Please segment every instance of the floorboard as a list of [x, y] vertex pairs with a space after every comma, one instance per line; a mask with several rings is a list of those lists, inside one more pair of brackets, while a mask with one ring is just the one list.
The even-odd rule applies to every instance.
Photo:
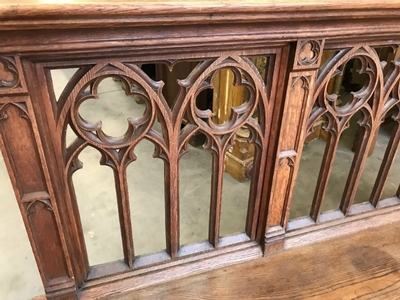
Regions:
[[170, 300], [183, 299], [299, 299], [339, 299], [380, 300], [400, 299], [400, 221], [392, 224], [337, 238], [307, 246], [293, 249], [282, 253], [245, 263], [158, 285], [122, 295], [117, 295], [107, 298], [108, 300], [157, 299]]

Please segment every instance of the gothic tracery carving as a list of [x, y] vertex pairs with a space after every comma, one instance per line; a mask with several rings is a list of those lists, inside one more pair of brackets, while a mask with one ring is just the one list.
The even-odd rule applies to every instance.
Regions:
[[36, 200], [29, 203], [26, 208], [27, 214], [27, 216], [29, 216], [33, 213], [35, 213], [35, 206], [41, 203], [44, 207], [45, 209], [51, 212], [53, 212], [53, 208], [51, 204], [49, 199], [43, 199], [39, 200]]
[[[102, 154], [100, 164], [110, 166], [115, 173], [120, 205], [123, 215], [129, 210], [129, 201], [127, 193], [127, 182], [123, 180], [128, 165], [136, 159], [134, 151], [136, 145], [143, 139], [149, 139], [155, 146], [155, 157], [162, 158], [170, 168], [165, 179], [171, 192], [166, 194], [167, 212], [167, 233], [170, 237], [167, 243], [167, 251], [174, 257], [179, 246], [179, 238], [176, 234], [179, 230], [179, 223], [177, 207], [179, 193], [175, 190], [178, 186], [176, 175], [180, 157], [188, 151], [188, 141], [197, 132], [201, 132], [207, 136], [205, 147], [213, 153], [214, 166], [212, 184], [212, 189], [216, 191], [211, 202], [211, 215], [216, 216], [210, 224], [210, 241], [215, 247], [219, 237], [219, 218], [221, 206], [223, 171], [225, 154], [233, 142], [236, 132], [246, 125], [250, 133], [248, 141], [255, 144], [257, 149], [255, 162], [262, 165], [266, 155], [260, 150], [266, 142], [267, 130], [265, 121], [269, 103], [265, 91], [265, 85], [257, 69], [249, 59], [236, 56], [223, 56], [216, 59], [210, 59], [200, 63], [187, 78], [178, 82], [182, 90], [171, 108], [162, 95], [163, 82], [154, 82], [136, 65], [129, 63], [112, 62], [81, 68], [73, 77], [62, 94], [57, 104], [57, 127], [67, 150], [65, 159], [66, 175], [72, 187], [71, 177], [74, 172], [83, 167], [77, 156], [89, 145], [97, 150]], [[98, 86], [105, 77], [118, 77], [123, 84], [127, 95], [139, 95], [144, 101], [146, 108], [142, 116], [135, 119], [128, 119], [126, 132], [120, 137], [112, 137], [103, 132], [101, 122], [91, 123], [83, 119], [79, 113], [79, 107], [85, 100], [98, 97]], [[248, 99], [242, 105], [232, 108], [231, 115], [228, 121], [222, 124], [215, 124], [210, 110], [199, 109], [196, 104], [197, 95], [204, 90], [213, 88], [213, 78], [217, 72], [224, 68], [228, 68], [234, 72], [235, 78], [234, 84], [243, 86], [247, 89]], [[127, 215], [121, 227], [125, 237], [125, 256], [127, 264], [131, 266], [134, 258], [133, 249], [133, 241], [129, 239], [130, 234], [130, 221]], [[65, 129], [68, 124], [78, 137], [70, 146], [65, 144]], [[260, 180], [251, 183], [256, 191], [252, 197], [260, 197]], [[156, 119], [161, 123], [162, 134], [153, 129]], [[171, 69], [177, 61], [167, 62]], [[256, 205], [257, 201], [253, 198], [252, 202]], [[257, 113], [257, 119], [252, 117]], [[261, 166], [257, 172], [262, 172]]]
[[[321, 165], [320, 172], [311, 210], [311, 217], [316, 221], [319, 216], [323, 199], [325, 194], [333, 162], [340, 137], [349, 126], [349, 122], [356, 113], [362, 113], [358, 123], [364, 130], [360, 138], [343, 194], [340, 208], [345, 215], [349, 212], [358, 184], [367, 153], [367, 149], [373, 133], [377, 131], [381, 122], [381, 112], [385, 105], [387, 94], [385, 90], [388, 84], [384, 82], [384, 77], [379, 58], [375, 50], [367, 46], [360, 46], [353, 48], [343, 49], [333, 54], [320, 70], [316, 83], [314, 95], [315, 104], [308, 121], [307, 130], [310, 134], [313, 129], [313, 123], [324, 117], [325, 123], [324, 128], [329, 134], [324, 156]], [[361, 88], [355, 91], [350, 91], [349, 100], [343, 103], [338, 98], [338, 94], [329, 90], [328, 86], [330, 81], [335, 79], [338, 75], [342, 76], [348, 62], [355, 59], [359, 61], [357, 72], [364, 75], [365, 79]]]
[[28, 120], [29, 121], [30, 120], [26, 106], [26, 104], [25, 103], [15, 102], [17, 103], [9, 102], [11, 103], [1, 104], [0, 105], [0, 121], [4, 121], [8, 119], [7, 110], [10, 106], [14, 106], [17, 108], [18, 108], [20, 115], [21, 118], [24, 118]]

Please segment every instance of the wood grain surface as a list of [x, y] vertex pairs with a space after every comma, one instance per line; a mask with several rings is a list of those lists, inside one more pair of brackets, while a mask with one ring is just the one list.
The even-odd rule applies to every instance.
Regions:
[[[391, 198], [382, 199], [382, 192], [399, 148], [400, 118], [400, 0], [303, 0], [196, 0], [192, 1], [62, 0], [0, 0], [0, 145], [43, 282], [47, 300], [108, 299], [339, 299], [400, 299], [398, 279], [398, 231], [400, 224], [386, 225], [399, 220], [400, 186]], [[90, 267], [72, 175], [81, 167], [78, 156], [87, 147], [93, 147], [102, 154], [100, 165], [108, 165], [113, 171], [124, 260]], [[134, 149], [144, 138], [155, 145], [154, 157], [163, 159], [165, 216], [165, 252], [141, 257], [135, 253], [135, 241], [132, 234], [127, 172], [128, 165], [135, 160]], [[213, 154], [208, 236], [207, 242], [182, 248], [180, 237], [180, 159], [187, 151], [190, 138], [200, 132], [208, 137], [204, 148]], [[256, 147], [251, 185], [248, 199], [245, 234], [224, 238], [220, 238], [220, 227], [225, 155], [234, 143], [236, 133], [245, 126], [251, 133], [247, 141]], [[98, 86], [105, 77], [124, 81], [126, 96], [139, 94], [146, 103], [145, 113], [138, 119], [129, 119], [127, 132], [121, 137], [111, 137], [104, 133], [100, 122], [95, 124], [83, 119], [79, 112], [80, 104], [98, 96]], [[288, 222], [292, 196], [299, 168], [304, 141], [320, 118], [326, 120], [327, 140], [309, 216]], [[234, 86], [245, 86], [250, 97], [231, 112], [229, 120], [217, 125], [213, 120], [212, 107], [199, 108], [197, 96], [207, 89], [215, 91], [213, 76], [227, 67], [235, 74]], [[324, 213], [322, 207], [330, 180], [339, 143], [353, 116], [361, 115], [350, 171], [337, 210]], [[367, 158], [379, 127], [389, 116], [397, 123], [387, 147], [368, 203], [353, 205]], [[178, 82], [180, 92], [166, 101], [162, 91], [166, 78], [155, 81], [141, 68], [142, 64], [162, 64], [172, 72], [179, 63], [201, 61]], [[338, 96], [326, 92], [333, 79], [348, 68], [368, 77], [359, 90], [346, 91], [353, 96], [345, 105], [336, 101]], [[55, 96], [51, 70], [78, 67], [57, 101]], [[265, 56], [271, 58], [265, 79], [249, 57]], [[69, 146], [66, 142], [65, 133], [69, 126], [77, 137]], [[299, 247], [261, 261], [260, 256]], [[255, 262], [230, 268], [226, 266], [251, 259]], [[200, 272], [223, 267], [217, 271], [193, 277]], [[153, 126], [157, 120], [162, 128], [159, 133]], [[324, 51], [332, 53], [322, 63]], [[347, 63], [356, 60], [358, 68]], [[146, 230], [140, 233], [153, 238]], [[171, 282], [179, 277], [187, 279]]]
[[140, 290], [133, 293], [108, 297], [107, 300], [158, 299], [272, 299], [370, 299], [400, 299], [400, 252], [398, 251], [400, 242], [400, 222], [398, 222], [344, 237], [332, 239], [327, 241], [296, 249], [243, 264], [225, 268], [187, 278]]
[[134, 1], [118, 0], [114, 1], [96, 0], [20, 0], [13, 2], [6, 0], [0, 0], [0, 19], [2, 23], [2, 30], [26, 29], [87, 28], [154, 25], [158, 24], [169, 25], [175, 25], [180, 19], [187, 24], [192, 23], [196, 24], [201, 23], [205, 24], [239, 22], [279, 22], [287, 20], [293, 21], [314, 19], [313, 20], [362, 19], [374, 17], [390, 19], [400, 17], [400, 0], [390, 1], [386, 0], [380, 1], [367, 0], [355, 1], [306, 0], [299, 3], [293, 0], [276, 1], [272, 0], [265, 1], [255, 0], [241, 1], [237, 0], [223, 1], [200, 0], [194, 1]]

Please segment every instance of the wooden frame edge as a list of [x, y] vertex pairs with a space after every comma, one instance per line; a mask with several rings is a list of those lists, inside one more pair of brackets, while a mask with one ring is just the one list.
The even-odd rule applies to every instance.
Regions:
[[400, 206], [393, 206], [375, 210], [336, 220], [305, 228], [295, 230], [286, 233], [283, 248], [283, 250], [304, 246], [314, 243], [337, 237], [339, 237], [369, 229], [392, 223], [396, 221], [400, 220]]
[[159, 268], [148, 268], [146, 273], [139, 272], [123, 279], [119, 279], [120, 276], [114, 276], [104, 279], [95, 280], [87, 284], [78, 294], [78, 298], [83, 300], [88, 299], [103, 299], [103, 297], [130, 292], [153, 285], [167, 282], [189, 276], [247, 261], [262, 257], [262, 253], [261, 246], [253, 241], [246, 243], [247, 248], [241, 248], [231, 251], [221, 248], [221, 252], [216, 255], [209, 255], [215, 253], [209, 253], [201, 254], [196, 257], [190, 256], [184, 259], [180, 260], [178, 264], [168, 267], [168, 264]]

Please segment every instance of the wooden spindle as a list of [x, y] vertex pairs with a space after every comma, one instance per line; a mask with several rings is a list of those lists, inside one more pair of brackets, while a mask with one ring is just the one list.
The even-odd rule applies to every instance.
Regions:
[[166, 217], [165, 221], [166, 231], [166, 249], [169, 254], [172, 258], [177, 257], [179, 248], [180, 230], [179, 195], [179, 163], [178, 156], [171, 155], [169, 162], [165, 162], [164, 173], [165, 185], [165, 209]]
[[339, 141], [339, 137], [335, 135], [330, 135], [330, 136], [327, 142], [322, 162], [321, 163], [321, 168], [319, 174], [315, 191], [312, 205], [310, 213], [311, 217], [316, 223], [321, 212], [322, 203], [325, 196], [332, 167], [334, 159], [337, 149]]
[[344, 215], [347, 215], [354, 200], [362, 173], [363, 167], [368, 156], [368, 152], [367, 150], [371, 144], [373, 136], [371, 136], [371, 132], [368, 127], [364, 127], [362, 131], [364, 132], [357, 148], [354, 156], [348, 177], [346, 183], [341, 201], [340, 208]]
[[131, 219], [130, 210], [129, 195], [127, 178], [126, 169], [119, 169], [114, 169], [114, 176], [119, 216], [120, 227], [123, 246], [124, 259], [126, 264], [131, 268], [132, 268], [134, 260], [134, 245], [133, 240]]
[[209, 242], [215, 247], [219, 246], [218, 245], [220, 226], [221, 211], [222, 195], [223, 179], [224, 173], [224, 159], [225, 153], [217, 153], [213, 152], [213, 161], [211, 189], [210, 217], [209, 222]]
[[382, 195], [384, 187], [391, 169], [395, 160], [398, 150], [400, 142], [400, 126], [399, 122], [395, 122], [395, 126], [392, 133], [384, 155], [372, 192], [369, 200], [372, 205], [376, 207]]

